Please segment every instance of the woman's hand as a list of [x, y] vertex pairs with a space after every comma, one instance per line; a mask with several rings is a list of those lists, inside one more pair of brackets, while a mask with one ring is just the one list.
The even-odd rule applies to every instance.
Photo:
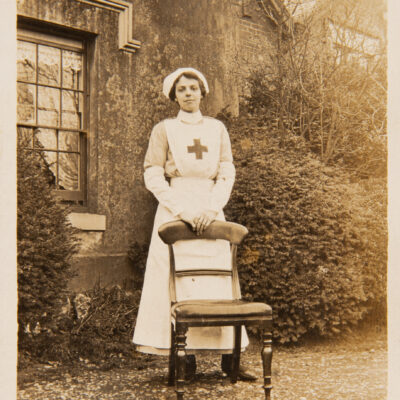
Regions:
[[195, 224], [194, 222], [195, 214], [187, 211], [183, 211], [178, 215], [180, 219], [186, 222], [192, 226], [193, 231], [195, 231]]
[[194, 223], [194, 230], [196, 231], [197, 235], [201, 235], [204, 231], [211, 223], [213, 221], [214, 221], [217, 215], [217, 212], [211, 211], [202, 211], [194, 217], [193, 221]]

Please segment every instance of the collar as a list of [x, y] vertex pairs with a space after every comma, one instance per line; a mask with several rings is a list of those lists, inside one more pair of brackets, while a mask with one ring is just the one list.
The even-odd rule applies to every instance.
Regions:
[[203, 117], [199, 109], [197, 112], [193, 113], [186, 112], [182, 110], [180, 110], [176, 118], [182, 122], [183, 122], [191, 124], [196, 124], [202, 121]]

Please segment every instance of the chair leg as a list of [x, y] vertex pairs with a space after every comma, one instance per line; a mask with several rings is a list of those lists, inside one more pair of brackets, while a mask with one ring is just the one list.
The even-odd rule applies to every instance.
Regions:
[[176, 384], [176, 388], [177, 400], [183, 400], [184, 396], [185, 371], [186, 367], [186, 335], [188, 328], [185, 324], [181, 324], [176, 321], [176, 335], [175, 339], [176, 353], [176, 365], [177, 369]]
[[169, 364], [168, 385], [170, 386], [174, 386], [175, 384], [175, 376], [176, 372], [174, 371], [176, 370], [175, 363], [176, 356], [175, 335], [175, 329], [174, 324], [171, 323], [171, 345], [169, 359]]
[[271, 391], [272, 387], [271, 382], [271, 375], [272, 353], [272, 335], [270, 329], [263, 332], [263, 347], [261, 353], [263, 365], [264, 384], [263, 386], [265, 393], [265, 399], [270, 400], [271, 396]]
[[240, 326], [235, 326], [234, 329], [234, 347], [232, 356], [231, 377], [231, 383], [236, 383], [238, 375], [240, 362], [241, 340], [242, 327]]

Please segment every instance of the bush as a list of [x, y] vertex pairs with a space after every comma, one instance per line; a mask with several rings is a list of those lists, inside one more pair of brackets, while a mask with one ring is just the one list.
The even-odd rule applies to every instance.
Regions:
[[140, 292], [131, 293], [122, 289], [118, 286], [107, 288], [96, 286], [92, 289], [81, 293], [70, 295], [70, 306], [64, 316], [64, 325], [51, 336], [51, 346], [49, 346], [49, 335], [42, 333], [27, 335], [24, 341], [24, 353], [20, 360], [20, 365], [33, 360], [41, 362], [60, 362], [65, 365], [69, 363], [73, 364], [80, 363], [85, 366], [91, 367], [96, 366], [107, 369], [118, 366], [127, 362], [140, 362], [140, 357], [136, 354], [133, 358], [134, 348], [132, 341], [133, 331], [140, 298]]
[[[340, 1], [326, 0], [316, 3], [305, 12], [295, 12], [299, 2], [287, 1], [287, 10], [296, 14], [289, 26], [280, 20], [282, 29], [278, 29], [277, 45], [270, 55], [271, 61], [257, 67], [255, 71], [249, 71], [249, 78], [246, 83], [242, 102], [252, 114], [263, 116], [266, 121], [275, 123], [282, 134], [286, 132], [305, 138], [310, 149], [326, 164], [341, 165], [356, 179], [374, 177], [385, 178], [387, 168], [387, 50], [385, 35], [385, 2], [377, 0]], [[365, 59], [365, 44], [358, 33], [365, 32], [366, 27], [373, 27], [380, 37], [375, 48], [370, 50], [375, 56]]]
[[[84, 293], [83, 297], [89, 300], [89, 304], [82, 316], [73, 315], [73, 324], [69, 338], [68, 348], [72, 359], [84, 358], [92, 362], [99, 363], [103, 361], [111, 362], [111, 366], [120, 362], [123, 356], [131, 356], [134, 349], [132, 342], [133, 333], [140, 297], [140, 292], [136, 291], [133, 293], [126, 291], [117, 286], [107, 288], [103, 288], [97, 287]], [[72, 302], [76, 313], [78, 301], [78, 294]]]
[[247, 226], [250, 232], [239, 253], [239, 269], [243, 296], [250, 300], [268, 302], [274, 309], [274, 337], [281, 342], [296, 341], [307, 333], [315, 332], [322, 335], [332, 335], [352, 326], [377, 305], [385, 303], [386, 261], [386, 202], [384, 184], [373, 188], [372, 192], [358, 184], [351, 184], [339, 169], [325, 166], [308, 150], [305, 140], [292, 134], [283, 137], [277, 134], [275, 129], [257, 118], [248, 117], [235, 120], [229, 124], [237, 176], [231, 199], [226, 209], [227, 218]]
[[63, 306], [67, 305], [67, 287], [68, 281], [71, 276], [70, 261], [71, 256], [77, 252], [77, 242], [74, 236], [74, 231], [66, 219], [67, 210], [61, 207], [53, 196], [51, 184], [52, 175], [41, 153], [24, 150], [24, 144], [20, 138], [18, 145], [17, 160], [18, 198], [17, 236], [18, 262], [18, 305], [19, 345], [20, 349], [26, 349], [32, 346], [32, 333], [37, 334], [41, 333], [44, 337], [52, 337], [64, 323], [65, 316], [61, 311]]
[[349, 188], [351, 197], [351, 201], [354, 206], [352, 216], [353, 226], [356, 231], [359, 242], [359, 250], [349, 255], [348, 263], [354, 262], [362, 270], [364, 290], [366, 294], [368, 313], [372, 313], [372, 317], [380, 322], [386, 322], [387, 270], [386, 271], [388, 253], [387, 252], [388, 241], [387, 232], [387, 190], [386, 181], [381, 179], [370, 179], [356, 183], [352, 183]]
[[143, 284], [144, 277], [148, 252], [148, 243], [140, 243], [134, 240], [131, 244], [128, 250], [128, 257], [134, 267], [135, 275], [135, 287], [140, 293], [142, 288]]
[[18, 166], [18, 282], [19, 366], [22, 367], [31, 361], [80, 362], [101, 364], [103, 368], [116, 366], [124, 362], [124, 356], [131, 358], [133, 347], [131, 342], [140, 296], [139, 290], [133, 294], [125, 291], [118, 287], [104, 288], [97, 287], [84, 293], [74, 294], [68, 290], [68, 282], [72, 275], [70, 264], [71, 257], [77, 252], [78, 242], [75, 238], [75, 232], [66, 219], [68, 210], [57, 202], [52, 193], [53, 176], [40, 152], [24, 151], [25, 144], [21, 138], [18, 144], [17, 160]]

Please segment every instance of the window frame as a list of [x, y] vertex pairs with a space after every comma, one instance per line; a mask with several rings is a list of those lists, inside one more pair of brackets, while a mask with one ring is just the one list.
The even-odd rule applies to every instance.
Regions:
[[[58, 138], [58, 133], [63, 131], [72, 132], [77, 132], [79, 135], [79, 166], [78, 177], [80, 185], [78, 190], [68, 190], [54, 189], [53, 191], [60, 200], [73, 204], [83, 206], [87, 206], [89, 153], [89, 141], [90, 89], [90, 65], [89, 60], [90, 44], [96, 35], [89, 32], [66, 28], [52, 23], [46, 23], [28, 18], [23, 17], [19, 17], [17, 28], [17, 39], [41, 45], [55, 47], [64, 50], [71, 50], [82, 54], [82, 64], [83, 68], [82, 85], [82, 90], [71, 89], [62, 87], [62, 80], [58, 86], [39, 84], [36, 76], [34, 85], [36, 94], [39, 87], [47, 87], [59, 89], [61, 98], [63, 90], [72, 90], [78, 93], [82, 93], [83, 102], [82, 113], [82, 122], [80, 128], [70, 128], [61, 126], [61, 122], [56, 126], [50, 126], [39, 124], [37, 118], [38, 108], [38, 98], [36, 97], [35, 111], [36, 115], [36, 120], [34, 124], [17, 121], [17, 128], [27, 128], [32, 130], [34, 135], [34, 130], [39, 128], [56, 130]], [[56, 153], [77, 153], [65, 150], [61, 151], [57, 148]], [[32, 84], [32, 82], [26, 82], [17, 78], [18, 83]], [[33, 147], [25, 149], [31, 151], [38, 151]], [[79, 42], [79, 46], [73, 44], [73, 42]], [[62, 99], [59, 106], [62, 111]], [[37, 59], [38, 49], [36, 49], [36, 57]], [[57, 162], [57, 169], [60, 167]]]

